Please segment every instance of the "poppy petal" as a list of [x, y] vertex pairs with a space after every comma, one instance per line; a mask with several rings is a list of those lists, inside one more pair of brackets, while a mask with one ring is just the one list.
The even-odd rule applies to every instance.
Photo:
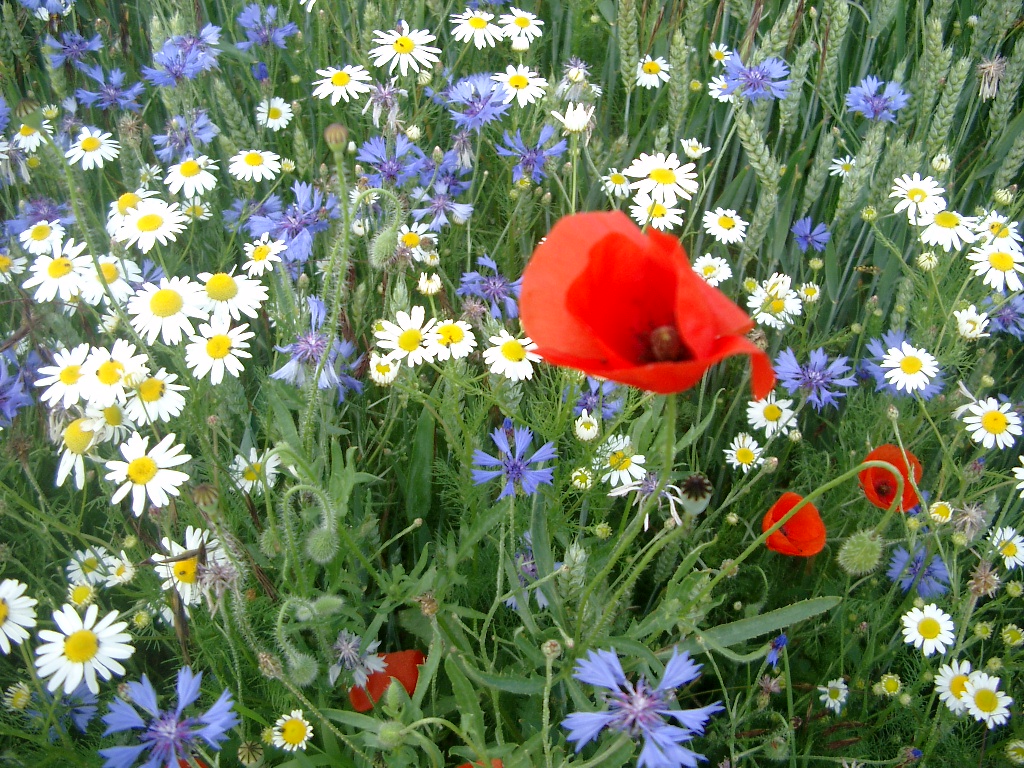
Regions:
[[[802, 507], [780, 528], [769, 536], [765, 545], [773, 551], [790, 556], [809, 557], [818, 553], [824, 548], [827, 532], [818, 510], [813, 504], [807, 503]], [[781, 519], [804, 499], [799, 494], [788, 492], [782, 495], [765, 515], [762, 521], [762, 532], [766, 531]]]
[[[905, 512], [920, 504], [920, 499], [913, 485], [919, 483], [923, 475], [923, 470], [918, 458], [912, 453], [906, 450], [906, 459], [902, 449], [898, 445], [886, 444], [873, 450], [865, 457], [864, 461], [882, 461], [892, 464], [902, 478], [904, 485], [898, 510]], [[858, 478], [868, 500], [878, 508], [887, 509], [894, 501], [898, 486], [897, 475], [886, 469], [878, 467], [871, 467], [859, 472]], [[910, 480], [911, 470], [913, 474], [914, 484]]]
[[408, 694], [412, 695], [418, 682], [419, 666], [425, 662], [426, 658], [422, 652], [416, 649], [381, 654], [387, 666], [383, 672], [375, 672], [368, 676], [365, 688], [352, 687], [349, 692], [350, 701], [356, 712], [367, 712], [384, 695], [391, 683], [392, 678], [397, 679]]

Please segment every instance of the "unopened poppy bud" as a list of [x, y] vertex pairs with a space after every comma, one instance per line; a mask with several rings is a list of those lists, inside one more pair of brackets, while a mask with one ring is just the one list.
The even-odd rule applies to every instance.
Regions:
[[882, 543], [879, 537], [871, 530], [862, 530], [852, 535], [845, 541], [840, 549], [837, 559], [841, 569], [849, 575], [858, 576], [872, 572], [878, 565], [881, 559], [882, 551]]
[[324, 129], [324, 138], [330, 149], [335, 152], [341, 151], [347, 145], [349, 132], [346, 127], [338, 123], [332, 123]]
[[659, 362], [676, 361], [683, 359], [685, 350], [681, 342], [678, 332], [675, 327], [666, 325], [656, 328], [651, 332], [650, 339], [651, 352], [653, 359]]
[[982, 375], [981, 382], [982, 386], [986, 387], [990, 387], [994, 386], [995, 382], [994, 378], [988, 374]]
[[[377, 737], [383, 749], [388, 750], [393, 750], [404, 744], [404, 726], [401, 722], [390, 721], [381, 725], [377, 734]], [[395, 684], [396, 683], [392, 683], [392, 688]]]
[[772, 456], [766, 458], [763, 465], [763, 471], [767, 474], [772, 474], [777, 471], [779, 465], [779, 461], [777, 457]]
[[266, 652], [258, 652], [257, 657], [258, 667], [261, 673], [266, 677], [270, 679], [280, 679], [283, 675], [283, 669], [280, 660], [271, 654]]

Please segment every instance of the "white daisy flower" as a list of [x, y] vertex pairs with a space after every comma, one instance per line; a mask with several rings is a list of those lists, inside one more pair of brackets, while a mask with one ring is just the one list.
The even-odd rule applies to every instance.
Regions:
[[627, 484], [641, 480], [646, 476], [647, 471], [644, 465], [646, 460], [644, 455], [636, 454], [629, 438], [624, 435], [611, 435], [598, 451], [599, 463], [598, 470], [602, 472], [601, 481], [610, 483], [612, 489], [621, 484]]
[[785, 435], [795, 426], [794, 412], [791, 407], [793, 400], [777, 400], [775, 392], [771, 392], [766, 399], [751, 401], [747, 407], [747, 416], [750, 427], [754, 429], [764, 429], [766, 437], [771, 437], [777, 433]]
[[564, 127], [563, 134], [568, 135], [576, 133], [582, 133], [588, 130], [591, 126], [591, 119], [596, 108], [594, 105], [588, 106], [584, 104], [573, 104], [571, 101], [566, 107], [564, 116], [560, 113], [552, 110], [551, 115], [561, 123]]
[[236, 179], [242, 181], [252, 181], [273, 180], [281, 170], [280, 156], [273, 152], [253, 149], [240, 151], [230, 159], [228, 171]]
[[428, 343], [436, 321], [432, 318], [425, 321], [425, 311], [423, 306], [412, 306], [410, 313], [399, 311], [396, 316], [396, 322], [381, 320], [381, 329], [376, 331], [377, 345], [383, 349], [391, 351], [390, 357], [398, 362], [404, 358], [409, 366], [413, 367], [423, 362], [432, 362], [434, 358]]
[[288, 752], [305, 751], [308, 741], [313, 737], [313, 729], [311, 725], [304, 717], [303, 710], [297, 708], [286, 715], [282, 715], [275, 723], [272, 730], [272, 744]]
[[80, 285], [82, 299], [91, 305], [108, 304], [111, 296], [117, 304], [122, 306], [135, 293], [131, 283], [138, 283], [141, 278], [141, 270], [136, 263], [128, 259], [109, 254], [96, 257], [99, 268], [91, 260], [82, 268]]
[[443, 361], [449, 359], [462, 359], [468, 356], [477, 346], [477, 342], [471, 326], [468, 322], [461, 320], [442, 320], [434, 328], [428, 343], [431, 352], [438, 361]]
[[700, 187], [696, 181], [695, 164], [690, 163], [680, 166], [676, 153], [671, 153], [666, 157], [663, 152], [652, 155], [641, 153], [640, 157], [632, 162], [623, 172], [627, 176], [639, 179], [631, 183], [631, 188], [639, 193], [646, 193], [655, 201], [662, 203], [668, 207], [675, 206], [679, 197], [690, 200]]
[[1024, 455], [1018, 456], [1021, 466], [1012, 468], [1012, 471], [1015, 479], [1019, 481], [1014, 488], [1021, 491], [1021, 497], [1024, 498]]
[[9, 655], [13, 644], [20, 645], [30, 636], [26, 629], [36, 627], [36, 613], [34, 608], [37, 604], [37, 600], [24, 594], [28, 585], [13, 579], [4, 579], [0, 584], [0, 650]]
[[820, 300], [821, 296], [820, 286], [812, 282], [806, 282], [801, 284], [797, 291], [799, 296], [804, 303], [811, 304], [815, 303]]
[[999, 556], [1003, 558], [1004, 566], [1007, 570], [1012, 570], [1024, 564], [1024, 539], [1013, 527], [1002, 527], [997, 529], [990, 534], [989, 540]]
[[962, 419], [972, 439], [987, 449], [997, 448], [1003, 449], [1012, 447], [1016, 438], [1022, 434], [1021, 419], [1013, 410], [1010, 402], [1000, 402], [995, 398], [990, 397], [967, 405], [964, 410], [971, 414]]
[[81, 390], [83, 376], [82, 367], [91, 349], [89, 344], [82, 343], [70, 350], [65, 349], [59, 350], [54, 354], [54, 365], [39, 368], [38, 373], [40, 377], [35, 382], [36, 387], [48, 387], [39, 397], [44, 403], [53, 406], [60, 402], [65, 411], [78, 403], [83, 395]]
[[268, 232], [264, 233], [259, 239], [245, 244], [243, 248], [248, 259], [242, 267], [250, 277], [260, 277], [265, 273], [273, 270], [273, 263], [281, 263], [280, 254], [284, 252], [287, 247], [284, 240], [271, 240]]
[[709, 54], [716, 66], [717, 65], [722, 65], [730, 59], [733, 53], [723, 44], [711, 43], [709, 47]]
[[389, 357], [382, 357], [376, 352], [371, 352], [368, 368], [370, 377], [372, 381], [380, 386], [388, 386], [394, 382], [398, 375], [400, 370], [400, 364]]
[[279, 97], [262, 100], [257, 108], [256, 119], [258, 124], [276, 132], [280, 131], [287, 127], [294, 114], [291, 106], [287, 101]]
[[317, 70], [317, 74], [321, 76], [321, 80], [314, 81], [315, 88], [312, 96], [322, 99], [330, 98], [333, 107], [342, 99], [347, 103], [351, 100], [357, 99], [359, 95], [371, 91], [372, 78], [365, 68], [359, 65], [346, 65], [340, 68], [329, 67], [321, 70]]
[[160, 181], [163, 175], [163, 169], [158, 165], [144, 164], [139, 170], [139, 184], [141, 188], [147, 190], [150, 185]]
[[971, 664], [969, 660], [959, 661], [955, 660], [948, 664], [940, 665], [935, 677], [935, 690], [938, 694], [940, 699], [954, 715], [959, 715], [966, 711], [966, 702], [963, 697], [968, 679], [971, 673]]
[[506, 329], [501, 328], [497, 336], [490, 336], [489, 340], [492, 346], [483, 351], [484, 361], [492, 374], [503, 376], [513, 381], [521, 381], [525, 379], [532, 379], [534, 363], [540, 362], [541, 358], [534, 352], [536, 345], [529, 337], [517, 338], [508, 333]]
[[73, 238], [61, 243], [56, 243], [50, 255], [40, 256], [30, 266], [31, 276], [21, 285], [26, 291], [35, 287], [34, 300], [38, 302], [47, 302], [58, 298], [62, 301], [67, 302], [78, 296], [82, 290], [82, 274], [92, 263], [91, 256], [83, 253], [87, 243], [76, 244]]
[[158, 193], [154, 191], [140, 188], [134, 192], [130, 191], [123, 193], [114, 201], [109, 206], [106, 229], [110, 236], [114, 237], [124, 222], [129, 212], [135, 209], [142, 200], [153, 197]]
[[190, 318], [206, 319], [207, 313], [203, 308], [209, 299], [203, 287], [185, 277], [162, 277], [158, 286], [148, 282], [129, 300], [127, 308], [133, 328], [151, 344], [160, 336], [164, 343], [172, 346], [180, 343], [183, 332], [190, 335], [195, 332]]
[[98, 347], [92, 349], [82, 367], [82, 397], [91, 404], [99, 408], [104, 408], [116, 402], [125, 403], [127, 399], [126, 387], [137, 377], [145, 376], [148, 372], [148, 357], [144, 354], [136, 355], [136, 347], [125, 339], [117, 339], [110, 350]]
[[198, 280], [204, 282], [203, 310], [210, 313], [212, 319], [220, 318], [238, 320], [243, 316], [254, 318], [258, 316], [260, 307], [268, 298], [268, 289], [259, 281], [243, 276], [235, 276], [225, 272], [214, 273], [204, 272], [197, 275]]
[[13, 278], [18, 275], [23, 274], [27, 265], [27, 260], [24, 256], [13, 255], [8, 251], [4, 250], [0, 250], [0, 285], [13, 282]]
[[439, 48], [428, 45], [437, 38], [427, 30], [410, 30], [409, 25], [402, 19], [397, 29], [385, 31], [374, 31], [374, 41], [379, 45], [368, 52], [375, 66], [382, 67], [389, 64], [389, 74], [393, 73], [397, 66], [404, 77], [410, 69], [416, 73], [420, 72], [420, 66], [428, 68], [438, 61]]
[[662, 57], [653, 58], [647, 54], [642, 60], [637, 63], [636, 78], [636, 85], [648, 89], [658, 88], [664, 82], [670, 81], [669, 72], [671, 68], [667, 61]]
[[735, 93], [726, 93], [730, 86], [723, 75], [712, 77], [708, 84], [708, 91], [710, 96], [719, 102], [726, 103], [735, 103]]
[[181, 193], [187, 198], [201, 196], [214, 189], [217, 184], [217, 180], [211, 170], [218, 170], [218, 165], [204, 154], [197, 157], [189, 157], [169, 167], [164, 182], [168, 187], [170, 193], [175, 194]]
[[212, 208], [210, 204], [199, 197], [194, 197], [183, 202], [182, 212], [190, 221], [205, 221], [210, 219], [212, 215]]
[[136, 517], [141, 516], [148, 496], [153, 506], [162, 508], [170, 502], [169, 496], [179, 496], [178, 486], [189, 479], [189, 474], [169, 468], [186, 463], [192, 456], [183, 452], [184, 445], [174, 445], [175, 433], [170, 433], [148, 451], [149, 437], [143, 437], [135, 432], [119, 447], [125, 461], [112, 460], [104, 463], [108, 472], [105, 479], [113, 483], [122, 483], [112, 496], [111, 503], [117, 504], [131, 492], [132, 496], [132, 509]]
[[610, 197], [621, 199], [629, 197], [630, 193], [630, 184], [627, 178], [615, 168], [610, 168], [608, 174], [602, 177], [602, 190]]
[[135, 245], [143, 253], [148, 253], [158, 242], [162, 245], [175, 241], [177, 235], [184, 230], [187, 223], [177, 204], [169, 204], [157, 198], [140, 199], [137, 205], [126, 213], [121, 225], [115, 233], [114, 238], [128, 247]]
[[425, 272], [421, 272], [417, 284], [417, 289], [420, 294], [426, 296], [433, 296], [439, 293], [442, 288], [442, 282], [440, 276], [435, 273], [428, 274]]
[[449, 20], [454, 26], [451, 31], [454, 39], [460, 42], [468, 42], [472, 41], [477, 49], [493, 47], [505, 36], [501, 28], [491, 22], [495, 15], [481, 10], [466, 9], [463, 13], [451, 15]]
[[113, 441], [119, 445], [136, 427], [131, 418], [126, 414], [126, 407], [116, 402], [104, 408], [100, 408], [90, 405], [85, 408], [86, 427], [95, 433], [97, 443]]
[[697, 258], [692, 265], [693, 270], [706, 282], [710, 285], [714, 287], [719, 285], [732, 277], [732, 270], [727, 260], [721, 257], [714, 257], [709, 254], [705, 254]]
[[281, 458], [275, 453], [266, 451], [261, 454], [256, 448], [250, 448], [248, 459], [242, 455], [236, 455], [229, 470], [233, 479], [240, 488], [247, 493], [260, 492], [267, 486], [272, 487], [278, 474], [278, 468], [281, 463]]
[[947, 252], [954, 250], [959, 250], [966, 244], [974, 242], [978, 237], [971, 228], [977, 224], [977, 218], [963, 216], [956, 211], [948, 210], [942, 210], [934, 214], [919, 214], [917, 224], [925, 228], [920, 235], [921, 241], [927, 245], [940, 246]]
[[47, 689], [52, 693], [63, 687], [63, 694], [71, 694], [83, 680], [94, 695], [99, 693], [97, 675], [107, 681], [114, 675], [123, 675], [126, 669], [118, 662], [132, 656], [136, 649], [130, 644], [131, 636], [123, 631], [127, 626], [127, 622], [118, 622], [119, 611], [113, 611], [98, 620], [98, 606], [92, 604], [81, 617], [72, 605], [66, 605], [52, 614], [59, 631], [43, 630], [39, 632], [40, 645], [36, 648], [36, 669], [40, 678], [49, 678]]
[[706, 147], [696, 138], [689, 139], [679, 139], [684, 152], [688, 157], [695, 160], [710, 152], [710, 147]]
[[211, 383], [215, 385], [220, 384], [226, 372], [237, 378], [245, 368], [240, 358], [251, 358], [248, 340], [256, 335], [248, 329], [247, 323], [231, 329], [229, 318], [222, 316], [213, 318], [210, 323], [199, 324], [199, 334], [190, 336], [190, 342], [186, 348], [185, 363], [196, 378], [201, 379], [209, 375]]
[[1019, 273], [1024, 273], [1024, 255], [1018, 250], [1008, 249], [1003, 244], [994, 243], [973, 249], [966, 257], [972, 262], [970, 268], [975, 275], [984, 277], [983, 284], [1001, 293], [1005, 289], [1016, 292], [1024, 289]]
[[19, 128], [11, 137], [11, 145], [24, 150], [27, 154], [35, 153], [45, 141], [44, 132], [48, 135], [52, 135], [51, 125], [49, 120], [44, 119], [42, 123], [42, 131], [26, 124], [21, 124]]
[[855, 157], [847, 155], [847, 156], [833, 159], [829, 167], [830, 176], [839, 176], [843, 178], [848, 177], [855, 167], [856, 163]]
[[73, 584], [88, 584], [97, 585], [106, 581], [109, 552], [103, 546], [95, 545], [87, 549], [74, 552], [66, 570], [68, 581]]
[[944, 191], [929, 175], [922, 179], [916, 171], [912, 176], [905, 174], [895, 180], [889, 198], [899, 198], [894, 208], [894, 212], [898, 213], [905, 210], [910, 224], [917, 225], [922, 217], [936, 214], [944, 210], [947, 202], [941, 196]]
[[427, 239], [432, 245], [434, 235], [430, 233], [425, 223], [414, 223], [410, 224], [403, 224], [400, 229], [398, 234], [399, 238], [399, 244], [410, 251], [412, 258], [417, 261], [422, 261], [426, 253], [424, 246], [424, 240]]
[[580, 467], [573, 470], [570, 476], [570, 481], [574, 488], [582, 491], [589, 490], [593, 484], [593, 473], [587, 467]]
[[67, 601], [76, 608], [80, 609], [93, 603], [97, 595], [97, 591], [96, 587], [90, 584], [76, 584], [72, 583], [68, 585], [67, 594]]
[[123, 549], [118, 556], [112, 557], [109, 563], [109, 573], [105, 586], [110, 587], [127, 584], [133, 580], [136, 570], [134, 565]]
[[681, 209], [654, 199], [648, 192], [637, 192], [630, 207], [630, 214], [640, 226], [649, 225], [660, 231], [667, 231], [676, 226], [681, 226], [683, 222]]
[[1009, 705], [1013, 703], [1013, 698], [998, 690], [1000, 683], [1000, 678], [992, 676], [980, 671], [974, 671], [968, 678], [962, 698], [966, 703], [966, 711], [979, 722], [985, 723], [989, 729], [1006, 723], [1010, 716]]
[[112, 134], [103, 132], [99, 129], [86, 126], [82, 128], [77, 139], [64, 155], [71, 165], [81, 163], [82, 170], [90, 170], [94, 168], [102, 168], [105, 161], [113, 160], [118, 157], [120, 149], [119, 143], [112, 139]]
[[993, 210], [986, 214], [978, 223], [975, 228], [975, 232], [980, 235], [982, 244], [999, 244], [1009, 250], [1021, 251], [1023, 239], [1019, 231], [1019, 224]]
[[740, 243], [744, 240], [746, 228], [749, 224], [738, 216], [736, 211], [719, 207], [712, 211], [706, 211], [703, 215], [703, 228], [719, 242], [725, 244]]
[[790, 276], [774, 272], [772, 277], [760, 284], [756, 284], [747, 300], [747, 305], [753, 312], [753, 318], [757, 323], [781, 330], [793, 322], [795, 317], [802, 314], [802, 302], [797, 292], [792, 289]]
[[991, 335], [985, 330], [989, 324], [988, 313], [979, 313], [975, 305], [971, 304], [965, 310], [954, 311], [954, 316], [957, 322], [958, 333], [966, 340], [975, 340]]
[[502, 84], [504, 88], [504, 96], [503, 103], [508, 104], [515, 99], [520, 107], [524, 107], [543, 97], [548, 84], [547, 80], [531, 70], [528, 66], [522, 65], [515, 66], [508, 65], [505, 72], [493, 74], [491, 79]]
[[[183, 604], [187, 606], [199, 603], [202, 593], [197, 582], [201, 562], [209, 565], [226, 561], [226, 556], [220, 548], [219, 541], [210, 537], [210, 531], [187, 526], [183, 546], [165, 536], [161, 541], [162, 549], [168, 554], [161, 560], [158, 556], [154, 558], [156, 574], [163, 579], [162, 589], [166, 591], [173, 589], [177, 591]], [[201, 556], [205, 556], [205, 560], [201, 561]]]
[[501, 15], [498, 21], [504, 36], [514, 42], [518, 40], [524, 42], [527, 46], [542, 35], [541, 26], [545, 23], [534, 14], [510, 5], [509, 9], [510, 13]]
[[169, 373], [162, 368], [151, 376], [137, 377], [138, 381], [133, 381], [125, 408], [126, 414], [134, 421], [141, 424], [151, 424], [159, 421], [168, 422], [179, 415], [184, 409], [186, 402], [184, 396], [179, 393], [189, 391], [189, 386], [173, 383], [179, 378], [177, 374]]
[[825, 706], [829, 710], [838, 715], [841, 711], [848, 697], [848, 687], [845, 681], [841, 678], [827, 682], [827, 686], [819, 686], [818, 689], [822, 695], [818, 698]]
[[903, 341], [900, 347], [889, 348], [883, 358], [880, 367], [885, 371], [884, 378], [897, 389], [911, 393], [917, 390], [924, 390], [938, 373], [938, 366], [936, 358], [924, 349], [911, 346], [908, 342]]
[[729, 448], [724, 451], [727, 462], [734, 468], [742, 470], [745, 475], [752, 469], [764, 463], [763, 450], [750, 434], [741, 431], [731, 442]]
[[574, 431], [578, 439], [583, 442], [587, 442], [591, 441], [597, 437], [600, 430], [599, 421], [584, 408], [580, 415], [574, 422]]
[[955, 641], [954, 624], [951, 617], [932, 603], [920, 608], [915, 607], [901, 617], [903, 628], [902, 632], [905, 642], [921, 649], [925, 656], [930, 656], [934, 653], [944, 654], [948, 647]]
[[82, 417], [72, 421], [63, 429], [62, 440], [63, 451], [55, 480], [56, 487], [62, 487], [69, 474], [74, 470], [75, 488], [81, 491], [84, 487], [85, 476], [84, 457], [96, 443], [97, 434], [88, 427], [88, 419]]
[[951, 522], [954, 512], [953, 508], [949, 502], [939, 500], [932, 503], [929, 508], [929, 516], [931, 520], [939, 524], [945, 524]]

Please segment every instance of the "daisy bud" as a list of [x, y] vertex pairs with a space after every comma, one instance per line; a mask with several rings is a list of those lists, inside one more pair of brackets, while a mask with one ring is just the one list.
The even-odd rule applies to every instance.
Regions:
[[296, 282], [296, 286], [297, 290], [301, 293], [308, 291], [310, 283], [310, 278], [306, 273], [302, 273], [299, 277]]
[[417, 77], [417, 84], [422, 87], [429, 85], [432, 79], [433, 73], [429, 70], [425, 69], [420, 71]]
[[344, 146], [348, 143], [348, 137], [349, 133], [346, 127], [338, 123], [332, 123], [324, 129], [324, 138], [330, 149], [334, 152], [340, 152]]
[[982, 386], [986, 388], [994, 386], [995, 382], [994, 378], [988, 374], [982, 375], [981, 382]]
[[824, 263], [822, 259], [817, 257], [809, 259], [808, 264], [809, 268], [813, 271], [820, 271], [824, 267]]
[[918, 268], [925, 272], [931, 272], [938, 264], [938, 257], [933, 251], [925, 251], [918, 255], [916, 262]]
[[973, 631], [975, 636], [983, 640], [987, 640], [991, 638], [993, 633], [993, 628], [991, 623], [987, 622], [979, 622], [974, 627]]
[[860, 216], [863, 221], [871, 223], [877, 220], [878, 216], [877, 210], [872, 206], [865, 206], [861, 211]]
[[266, 652], [259, 652], [257, 655], [258, 667], [261, 673], [266, 677], [270, 679], [280, 679], [283, 675], [283, 669], [280, 660], [271, 654]]
[[737, 601], [735, 602], [734, 602], [732, 607], [734, 611], [738, 612], [742, 610], [743, 608], [743, 604], [741, 601]]
[[972, 29], [976, 27], [980, 20], [979, 15], [969, 15], [966, 21], [968, 27]]
[[937, 173], [944, 173], [951, 167], [951, 157], [945, 152], [940, 152], [932, 159], [931, 164], [932, 169]]
[[899, 410], [893, 405], [891, 404], [887, 406], [887, 416], [890, 420], [895, 421], [899, 420], [900, 415]]
[[853, 323], [850, 327], [850, 332], [856, 335], [858, 335], [862, 333], [864, 329], [863, 325], [859, 323]]
[[601, 540], [607, 540], [612, 534], [612, 529], [609, 523], [604, 522], [594, 525], [594, 534]]
[[728, 513], [725, 518], [725, 522], [731, 526], [735, 526], [739, 524], [740, 520], [738, 514], [734, 513]]
[[791, 443], [797, 443], [801, 442], [802, 438], [802, 433], [798, 430], [794, 429], [789, 432], [788, 437]]
[[1024, 585], [1018, 581], [1011, 581], [1006, 584], [1006, 591], [1009, 596], [1015, 598], [1019, 598], [1024, 592]]
[[413, 125], [406, 128], [405, 134], [408, 139], [413, 142], [418, 141], [422, 134], [421, 129], [417, 126]]
[[516, 52], [526, 52], [529, 48], [530, 40], [524, 36], [520, 35], [512, 38], [511, 49]]
[[882, 542], [873, 530], [862, 530], [852, 535], [843, 543], [837, 556], [837, 560], [842, 570], [852, 576], [860, 576], [872, 572], [878, 565], [881, 559], [882, 551]]
[[996, 190], [993, 194], [993, 199], [999, 204], [1003, 206], [1010, 206], [1013, 202], [1015, 195], [1015, 189], [1011, 188], [1007, 189], [1005, 188]]
[[962, 548], [966, 546], [969, 542], [969, 538], [962, 532], [957, 532], [952, 535], [951, 540], [955, 546]]
[[898, 697], [898, 701], [900, 705], [906, 707], [910, 706], [913, 700], [911, 695], [908, 693], [903, 693]]
[[439, 146], [435, 146], [432, 152], [432, 160], [436, 163], [441, 163], [444, 159], [444, 152]]
[[700, 80], [692, 79], [689, 84], [689, 88], [691, 92], [696, 93], [700, 93], [703, 89], [703, 84]]
[[1001, 657], [990, 657], [986, 663], [986, 667], [989, 671], [993, 672], [997, 672], [1003, 667], [1003, 663]]
[[124, 538], [122, 545], [123, 549], [130, 549], [138, 545], [138, 539], [133, 535], [129, 535]]
[[542, 654], [548, 659], [553, 660], [559, 658], [562, 653], [562, 645], [556, 640], [552, 639], [545, 642], [541, 645]]
[[777, 471], [779, 465], [779, 461], [777, 457], [771, 456], [765, 459], [763, 466], [763, 470], [765, 474], [772, 474]]
[[346, 152], [349, 154], [355, 154], [357, 151], [357, 144], [353, 141], [349, 141], [346, 147]]

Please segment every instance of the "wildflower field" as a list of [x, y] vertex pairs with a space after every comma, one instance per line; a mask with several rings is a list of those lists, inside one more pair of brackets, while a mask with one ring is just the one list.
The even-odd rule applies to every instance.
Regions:
[[1024, 21], [1019, 0], [535, 0], [478, 2], [314, 0], [102, 3], [91, 0], [10, 0], [0, 15], [0, 766], [518, 768], [1024, 765], [1024, 456], [1024, 306], [1021, 171], [1024, 166]]

